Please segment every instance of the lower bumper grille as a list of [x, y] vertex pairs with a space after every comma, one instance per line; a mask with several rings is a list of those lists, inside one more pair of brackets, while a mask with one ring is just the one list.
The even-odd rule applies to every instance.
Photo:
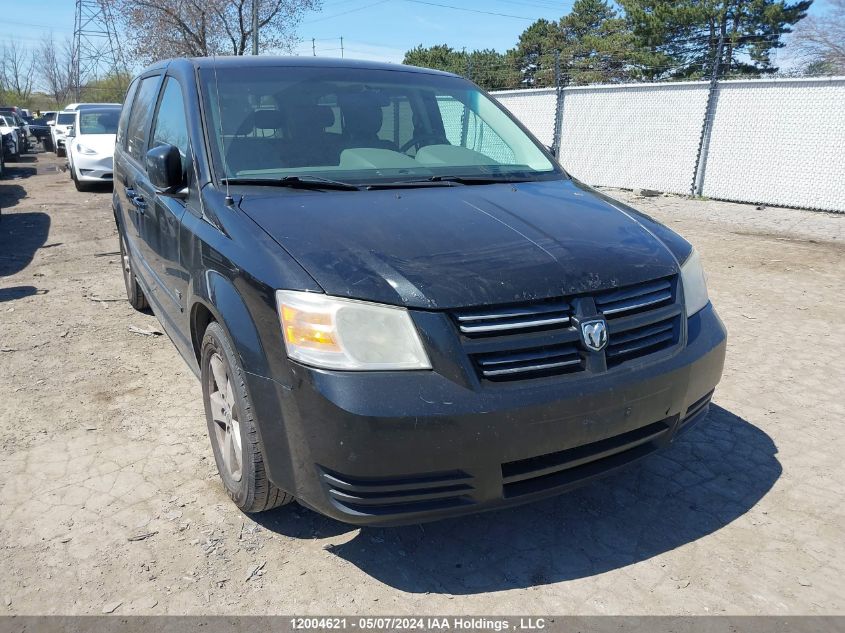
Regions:
[[503, 492], [505, 499], [561, 487], [574, 486], [581, 481], [623, 466], [649, 454], [668, 442], [675, 417], [670, 417], [641, 428], [613, 437], [562, 451], [502, 464]]
[[345, 510], [356, 514], [376, 516], [380, 515], [410, 513], [450, 508], [475, 503], [471, 496], [474, 491], [473, 477], [461, 471], [429, 474], [404, 478], [354, 478], [321, 469], [321, 477], [333, 501]]
[[691, 421], [700, 414], [704, 414], [708, 409], [710, 403], [714, 392], [711, 391], [688, 407], [681, 423], [682, 426]]

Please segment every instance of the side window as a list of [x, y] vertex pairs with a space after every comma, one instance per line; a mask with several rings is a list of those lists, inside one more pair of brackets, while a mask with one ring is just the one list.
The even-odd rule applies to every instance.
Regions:
[[136, 79], [130, 85], [124, 100], [119, 121], [118, 129], [116, 137], [116, 145], [125, 148], [125, 140], [129, 117], [130, 112], [135, 94], [140, 82]]
[[183, 171], [186, 167], [186, 161], [188, 153], [188, 130], [184, 107], [184, 101], [179, 82], [173, 78], [168, 77], [161, 98], [156, 115], [152, 138], [151, 147], [167, 144], [176, 146], [179, 150], [182, 157]]
[[513, 151], [497, 133], [475, 112], [469, 108], [465, 104], [451, 96], [445, 96], [437, 95], [437, 103], [441, 116], [445, 133], [450, 144], [467, 148], [483, 154], [495, 160], [501, 164], [516, 164], [516, 159]]
[[151, 112], [155, 103], [160, 76], [151, 76], [142, 80], [138, 89], [129, 118], [127, 130], [127, 148], [129, 155], [138, 161], [143, 163], [143, 156], [146, 149], [146, 132]]

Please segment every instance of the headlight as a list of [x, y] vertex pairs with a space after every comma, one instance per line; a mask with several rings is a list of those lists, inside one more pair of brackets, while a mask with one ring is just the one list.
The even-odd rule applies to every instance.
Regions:
[[431, 365], [408, 312], [402, 308], [305, 292], [281, 290], [275, 293], [288, 356], [303, 363], [321, 368], [347, 370], [401, 370], [430, 369]]
[[705, 307], [709, 301], [704, 272], [699, 257], [698, 252], [693, 248], [681, 268], [681, 274], [683, 286], [687, 316], [690, 317]]
[[89, 155], [94, 155], [98, 153], [94, 150], [86, 146], [77, 143], [76, 147], [77, 151], [78, 151], [82, 154]]

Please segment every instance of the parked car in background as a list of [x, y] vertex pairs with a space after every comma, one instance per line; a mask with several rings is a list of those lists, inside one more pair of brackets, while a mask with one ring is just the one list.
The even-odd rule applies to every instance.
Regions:
[[298, 498], [304, 505], [342, 521], [363, 524], [411, 523], [523, 503], [566, 491], [649, 455], [704, 418], [724, 364], [727, 333], [710, 302], [699, 257], [689, 242], [651, 218], [569, 177], [548, 151], [506, 109], [465, 78], [431, 70], [368, 62], [263, 56], [164, 61], [149, 68], [131, 83], [118, 127], [113, 200], [128, 299], [137, 309], [149, 305], [201, 384], [209, 436], [218, 471], [228, 494], [244, 512], [264, 511]]
[[73, 103], [66, 106], [65, 111], [75, 111], [80, 109], [89, 108], [94, 108], [106, 106], [115, 106], [119, 107], [122, 105], [119, 103]]
[[41, 117], [39, 118], [33, 118], [29, 124], [29, 129], [31, 133], [37, 141], [43, 142], [50, 137], [51, 131], [51, 127], [45, 118]]
[[21, 153], [28, 151], [29, 147], [29, 131], [26, 123], [21, 116], [21, 109], [16, 107], [7, 107], [0, 107], [0, 112], [7, 120], [12, 122], [16, 130], [18, 138], [18, 148]]
[[67, 131], [68, 127], [74, 124], [76, 116], [76, 111], [63, 111], [58, 113], [54, 124], [51, 130], [51, 137], [53, 149], [57, 156], [65, 156], [65, 144]]
[[2, 138], [2, 152], [7, 159], [16, 162], [20, 160], [21, 148], [20, 134], [14, 120], [10, 114], [0, 114], [0, 138]]
[[75, 121], [66, 140], [66, 147], [70, 174], [78, 191], [86, 190], [92, 183], [102, 183], [111, 182], [113, 177], [113, 159], [116, 133], [121, 110], [120, 107], [87, 108], [77, 111]]

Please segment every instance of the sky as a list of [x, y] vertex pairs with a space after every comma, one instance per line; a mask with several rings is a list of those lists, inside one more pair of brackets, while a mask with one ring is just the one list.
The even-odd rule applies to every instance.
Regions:
[[[535, 20], [541, 18], [556, 20], [569, 11], [574, 0], [323, 0], [321, 11], [306, 13], [298, 30], [301, 42], [295, 50], [298, 54], [334, 57], [341, 56], [341, 36], [343, 39], [344, 57], [401, 63], [405, 51], [419, 44], [430, 45], [445, 43], [457, 48], [475, 49], [492, 48], [503, 52], [513, 46], [521, 32]], [[14, 27], [15, 38], [26, 44], [36, 44], [44, 34], [51, 31], [58, 40], [73, 33], [75, 0], [3, 0], [5, 23]], [[824, 13], [825, 0], [817, 0], [810, 13]]]

